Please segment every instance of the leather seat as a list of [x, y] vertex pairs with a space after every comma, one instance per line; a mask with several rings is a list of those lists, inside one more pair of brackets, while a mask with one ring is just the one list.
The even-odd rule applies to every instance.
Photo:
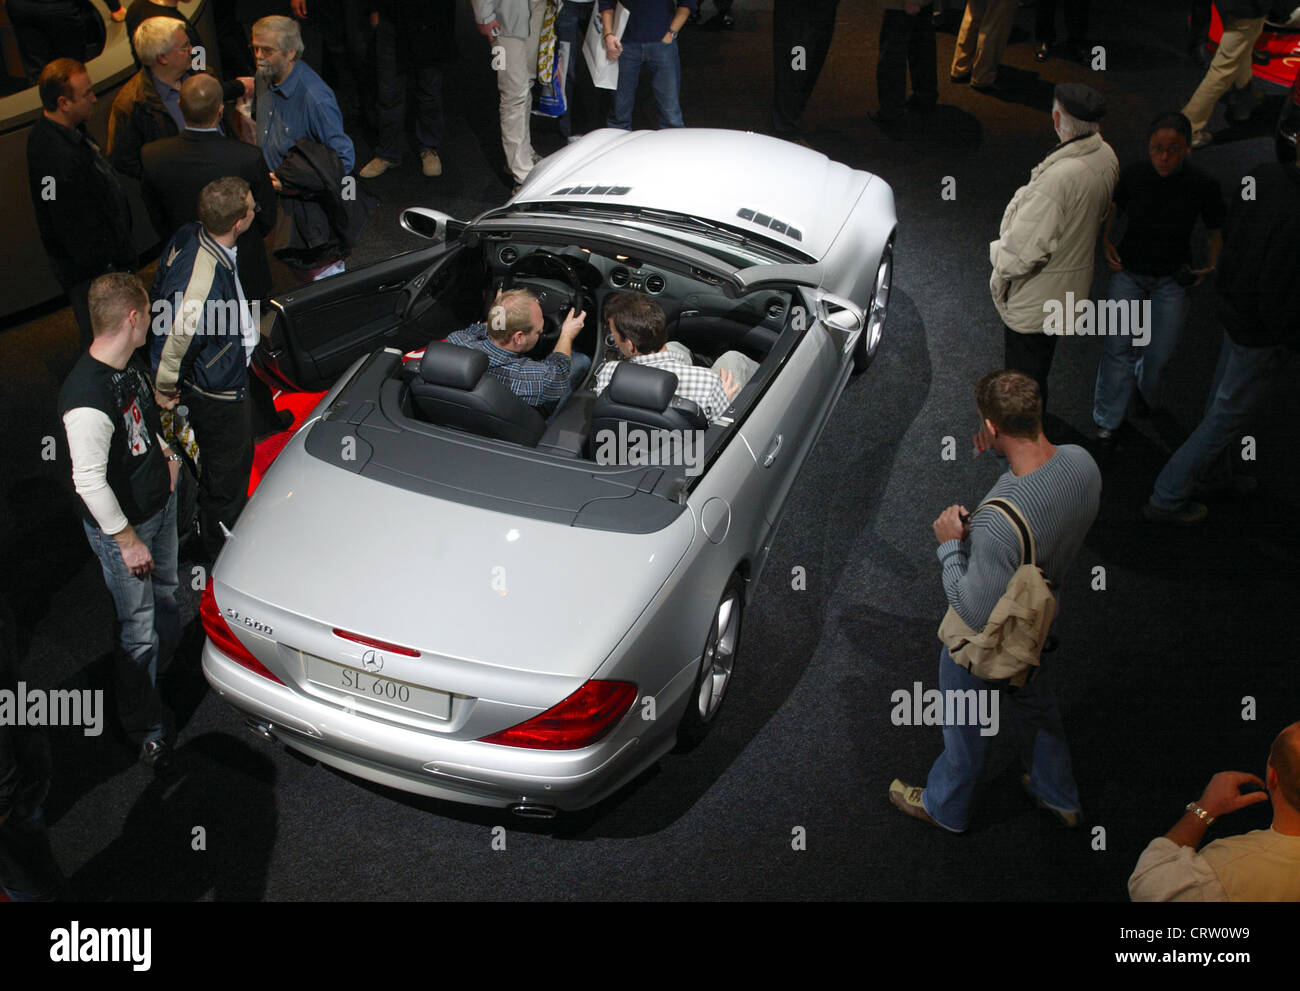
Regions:
[[536, 410], [517, 397], [505, 384], [488, 372], [490, 361], [484, 352], [441, 342], [434, 342], [428, 346], [410, 386], [412, 410], [418, 418], [434, 424], [458, 428], [480, 436], [509, 441], [527, 446], [534, 446], [545, 430], [545, 420]]
[[597, 443], [602, 431], [609, 430], [619, 437], [619, 423], [625, 424], [626, 437], [641, 431], [661, 430], [682, 431], [707, 429], [709, 423], [696, 402], [675, 396], [678, 383], [678, 377], [670, 372], [629, 361], [621, 361], [608, 386], [597, 398], [593, 407], [589, 449]]

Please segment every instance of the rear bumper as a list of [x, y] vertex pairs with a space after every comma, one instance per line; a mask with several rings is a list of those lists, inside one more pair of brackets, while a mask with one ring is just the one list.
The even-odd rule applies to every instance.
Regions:
[[519, 804], [536, 804], [567, 812], [585, 808], [611, 794], [661, 757], [674, 743], [672, 732], [650, 736], [657, 724], [638, 719], [636, 706], [608, 735], [590, 747], [572, 751], [539, 751], [443, 738], [437, 734], [399, 726], [311, 698], [241, 667], [205, 640], [202, 656], [202, 671], [215, 692], [236, 709], [269, 724], [280, 741], [328, 765], [377, 783], [434, 798], [475, 805], [504, 808]]

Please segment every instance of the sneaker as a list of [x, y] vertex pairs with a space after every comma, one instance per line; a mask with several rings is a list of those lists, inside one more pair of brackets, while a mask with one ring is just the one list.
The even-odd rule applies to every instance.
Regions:
[[1039, 808], [1052, 814], [1065, 828], [1075, 828], [1079, 825], [1080, 817], [1080, 810], [1069, 811], [1061, 810], [1046, 803], [1030, 789], [1030, 774], [1022, 774], [1020, 781], [1024, 791]]
[[1213, 136], [1209, 131], [1203, 130], [1195, 133], [1192, 140], [1191, 147], [1195, 149], [1203, 148], [1208, 145], [1213, 141]]
[[442, 175], [442, 164], [439, 156], [436, 150], [426, 149], [420, 153], [422, 168], [422, 172], [425, 177], [434, 177]]
[[894, 779], [891, 783], [889, 790], [890, 801], [897, 808], [906, 814], [939, 827], [939, 824], [927, 812], [922, 802], [923, 788], [918, 786], [910, 786], [898, 779]]
[[171, 747], [164, 738], [148, 740], [142, 743], [139, 753], [139, 762], [157, 773], [165, 771], [172, 764], [172, 754]]
[[1095, 459], [1101, 467], [1107, 467], [1112, 460], [1117, 442], [1116, 431], [1099, 427], [1096, 432], [1096, 439], [1094, 443], [1094, 453]]
[[1194, 525], [1203, 521], [1208, 516], [1208, 508], [1203, 504], [1189, 501], [1179, 510], [1168, 510], [1160, 508], [1149, 502], [1143, 508], [1143, 515], [1148, 522], [1165, 523], [1184, 526]]
[[374, 157], [360, 170], [359, 175], [361, 178], [372, 179], [380, 176], [390, 169], [400, 164], [380, 157]]

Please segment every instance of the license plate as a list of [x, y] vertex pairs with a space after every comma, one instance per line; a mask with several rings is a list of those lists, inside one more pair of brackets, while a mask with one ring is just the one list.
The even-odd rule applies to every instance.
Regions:
[[374, 675], [369, 672], [316, 657], [303, 652], [302, 656], [305, 666], [308, 681], [321, 687], [341, 692], [385, 706], [446, 721], [450, 716], [450, 694], [389, 678]]

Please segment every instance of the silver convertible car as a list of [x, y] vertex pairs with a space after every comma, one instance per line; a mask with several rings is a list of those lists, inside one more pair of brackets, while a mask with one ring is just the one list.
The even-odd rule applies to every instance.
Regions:
[[[212, 687], [261, 734], [352, 774], [406, 791], [542, 817], [591, 806], [673, 750], [697, 745], [717, 718], [739, 659], [743, 616], [794, 484], [851, 373], [868, 367], [881, 338], [889, 295], [896, 216], [888, 184], [803, 147], [750, 133], [695, 129], [652, 132], [597, 131], [540, 163], [515, 199], [466, 223], [417, 207], [404, 212], [401, 223], [433, 244], [275, 298], [269, 369], [298, 390], [329, 390], [271, 466], [227, 541], [202, 600], [203, 670]], [[527, 287], [538, 296], [547, 326], [535, 354], [548, 353], [570, 306], [589, 315], [575, 346], [593, 357], [591, 376], [546, 420], [487, 372], [487, 355], [439, 341], [482, 318], [500, 287]], [[625, 361], [599, 397], [590, 388], [602, 363], [619, 359], [603, 315], [609, 298], [628, 289], [650, 295], [666, 312], [669, 334], [704, 365], [731, 349], [758, 361], [758, 369], [721, 416], [707, 422], [694, 403], [675, 397], [675, 374]], [[603, 453], [600, 437], [628, 442]]]

